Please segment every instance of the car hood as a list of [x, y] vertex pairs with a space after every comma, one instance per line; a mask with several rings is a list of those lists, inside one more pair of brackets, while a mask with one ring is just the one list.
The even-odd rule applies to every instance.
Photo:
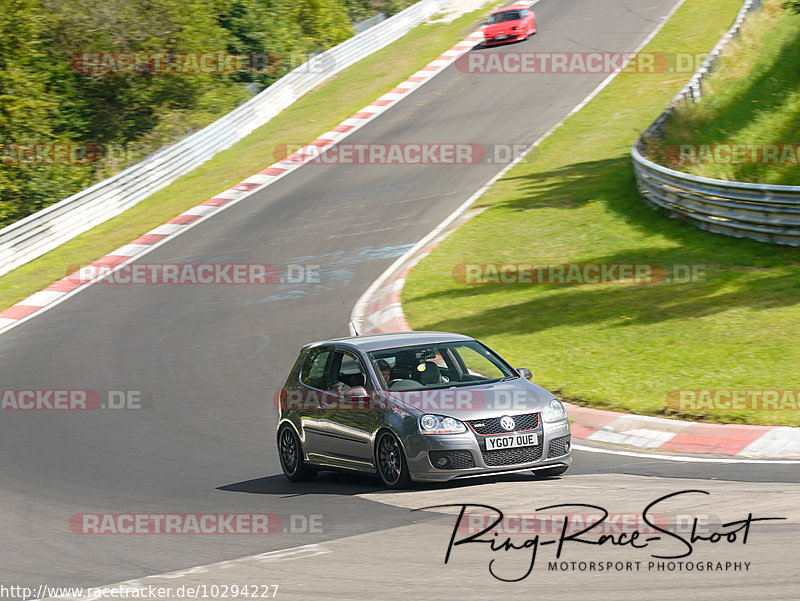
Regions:
[[487, 25], [484, 31], [485, 35], [492, 36], [512, 32], [515, 25], [518, 29], [522, 27], [522, 20], [515, 20], [513, 21], [509, 21]]
[[508, 415], [512, 416], [541, 411], [555, 396], [543, 388], [523, 378], [513, 380], [480, 386], [422, 390], [418, 391], [392, 391], [388, 393], [396, 408], [420, 415], [428, 413], [452, 417], [462, 421], [468, 421]]

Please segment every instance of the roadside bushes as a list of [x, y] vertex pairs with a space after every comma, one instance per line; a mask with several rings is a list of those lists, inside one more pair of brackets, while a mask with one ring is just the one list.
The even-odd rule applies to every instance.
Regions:
[[[309, 55], [338, 44], [353, 34], [352, 23], [400, 4], [410, 4], [410, 0], [5, 0], [0, 16], [0, 228], [119, 171], [157, 150], [212, 122], [308, 59]], [[181, 57], [251, 55], [267, 57], [263, 68], [232, 68], [193, 69], [182, 66], [172, 70], [152, 67], [164, 55]], [[148, 62], [149, 67], [125, 68], [134, 61]]]

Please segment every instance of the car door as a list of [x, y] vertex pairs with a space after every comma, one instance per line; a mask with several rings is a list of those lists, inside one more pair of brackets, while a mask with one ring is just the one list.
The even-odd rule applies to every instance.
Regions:
[[361, 386], [370, 394], [374, 393], [374, 387], [368, 375], [361, 358], [354, 352], [340, 348], [335, 350], [330, 367], [332, 376], [331, 380], [331, 388], [339, 393], [335, 397], [331, 395], [326, 397], [321, 405], [319, 421], [320, 433], [319, 441], [324, 455], [329, 463], [362, 470], [369, 470], [373, 468], [372, 435], [377, 426], [378, 416], [368, 402], [354, 402], [347, 398], [346, 390]]
[[321, 421], [321, 407], [329, 403], [329, 397], [333, 396], [329, 386], [331, 369], [335, 353], [334, 347], [329, 346], [323, 346], [312, 349], [308, 354], [298, 377], [299, 384], [296, 391], [290, 391], [294, 397], [290, 399], [291, 403], [301, 408], [300, 417], [305, 450], [313, 462], [313, 455], [322, 453], [324, 446], [323, 436], [324, 428]]

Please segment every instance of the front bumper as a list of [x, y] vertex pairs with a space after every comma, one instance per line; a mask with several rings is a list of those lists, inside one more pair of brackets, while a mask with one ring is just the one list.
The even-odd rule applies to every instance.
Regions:
[[[413, 481], [441, 482], [458, 479], [541, 469], [549, 467], [568, 466], [572, 464], [570, 427], [568, 420], [551, 424], [545, 424], [538, 429], [540, 444], [535, 447], [525, 447], [500, 451], [486, 451], [481, 437], [472, 432], [456, 435], [428, 436], [417, 434], [408, 436], [403, 439], [410, 475]], [[457, 459], [455, 469], [435, 467], [431, 458], [432, 454], [435, 458], [444, 455]], [[472, 456], [469, 460], [467, 453]]]
[[520, 31], [516, 32], [511, 32], [504, 34], [499, 34], [507, 37], [500, 39], [495, 38], [497, 37], [488, 37], [484, 36], [484, 45], [488, 46], [502, 44], [517, 41], [523, 39], [525, 34], [524, 31]]

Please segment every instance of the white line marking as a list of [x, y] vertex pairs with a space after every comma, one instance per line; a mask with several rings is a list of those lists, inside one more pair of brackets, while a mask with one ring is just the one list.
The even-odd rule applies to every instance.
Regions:
[[281, 561], [311, 557], [323, 554], [331, 553], [332, 551], [321, 545], [313, 544], [299, 547], [276, 551], [266, 553], [249, 558], [260, 562], [266, 562]]

